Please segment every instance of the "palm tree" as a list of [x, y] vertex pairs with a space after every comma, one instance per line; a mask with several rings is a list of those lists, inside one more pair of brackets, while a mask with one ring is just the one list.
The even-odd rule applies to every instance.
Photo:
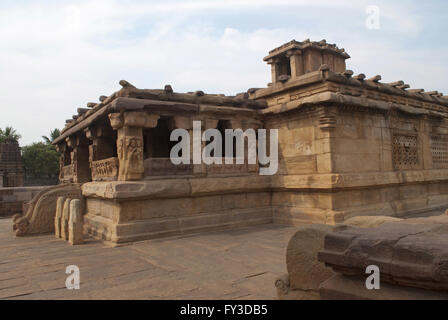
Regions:
[[50, 131], [50, 138], [46, 136], [42, 136], [43, 140], [44, 138], [45, 143], [50, 144], [58, 137], [59, 137], [61, 133], [59, 129], [56, 128], [56, 129]]
[[21, 135], [17, 133], [17, 131], [10, 126], [7, 126], [4, 130], [0, 128], [0, 142], [4, 141], [7, 138], [11, 138], [18, 142], [18, 141], [21, 137]]

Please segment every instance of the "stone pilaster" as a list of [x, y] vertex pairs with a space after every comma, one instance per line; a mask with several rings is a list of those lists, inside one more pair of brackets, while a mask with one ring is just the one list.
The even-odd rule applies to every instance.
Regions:
[[117, 131], [117, 151], [119, 163], [119, 169], [118, 180], [123, 181], [141, 180], [144, 175], [143, 133], [143, 128], [155, 128], [160, 117], [159, 115], [149, 114], [142, 112], [128, 111], [130, 112], [118, 113], [112, 113], [108, 115], [113, 129]]
[[270, 64], [271, 68], [271, 80], [273, 84], [277, 82], [279, 70], [278, 61], [278, 59], [271, 59], [266, 63]]
[[78, 135], [74, 136], [66, 137], [66, 142], [68, 147], [72, 148], [71, 157], [71, 163], [73, 174], [73, 182], [78, 183], [83, 183], [91, 181], [91, 176], [89, 162], [89, 142], [87, 138], [83, 135]]
[[114, 149], [113, 144], [116, 142], [111, 140], [111, 136], [113, 136], [113, 129], [108, 126], [101, 126], [97, 127], [89, 127], [84, 130], [86, 137], [92, 141], [91, 145], [89, 145], [89, 157], [91, 161], [95, 161], [109, 158], [114, 156]]
[[294, 78], [304, 74], [304, 69], [302, 56], [301, 51], [288, 51], [287, 53], [287, 57], [289, 57], [291, 73], [291, 78]]

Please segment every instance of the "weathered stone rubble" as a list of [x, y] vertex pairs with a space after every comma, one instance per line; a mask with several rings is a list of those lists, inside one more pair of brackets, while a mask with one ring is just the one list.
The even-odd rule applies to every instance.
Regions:
[[[328, 225], [316, 224], [312, 224], [299, 227], [297, 231], [291, 238], [288, 244], [286, 255], [286, 264], [288, 274], [282, 276], [276, 282], [278, 298], [284, 300], [315, 300], [320, 299], [320, 285], [336, 274], [331, 268], [318, 260], [318, 255], [320, 251], [324, 249], [324, 243], [326, 235], [332, 232], [337, 227]], [[402, 219], [384, 216], [360, 216], [349, 219], [344, 222], [344, 227], [350, 226], [364, 228], [375, 228], [385, 223], [395, 221], [401, 221]]]
[[[286, 258], [288, 274], [279, 278], [276, 284], [279, 299], [371, 299], [375, 300], [404, 299], [448, 299], [448, 251], [447, 240], [448, 215], [421, 218], [396, 219], [388, 217], [374, 216], [355, 217], [337, 226], [313, 225], [301, 227], [289, 242]], [[368, 290], [365, 283], [367, 276], [365, 268], [370, 265], [377, 265], [380, 271], [380, 290]]]
[[405, 221], [384, 224], [376, 228], [370, 228], [364, 229], [352, 227], [337, 229], [326, 235], [324, 248], [318, 255], [319, 261], [324, 262], [336, 272], [344, 275], [364, 277], [367, 265], [377, 265], [381, 272], [381, 281], [396, 285], [433, 290], [448, 291], [448, 216], [443, 216], [444, 223], [416, 223], [410, 224]]

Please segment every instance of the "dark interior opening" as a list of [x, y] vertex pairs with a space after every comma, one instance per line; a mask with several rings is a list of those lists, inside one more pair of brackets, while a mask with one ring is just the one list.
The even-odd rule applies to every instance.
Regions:
[[291, 68], [289, 59], [286, 57], [282, 58], [281, 58], [277, 64], [278, 71], [277, 72], [277, 76], [279, 77], [283, 75], [284, 76], [291, 76]]
[[169, 118], [160, 118], [156, 128], [151, 128], [143, 130], [144, 148], [144, 158], [169, 158], [171, 149], [177, 142], [175, 141], [170, 141], [170, 135], [171, 133], [169, 125]]

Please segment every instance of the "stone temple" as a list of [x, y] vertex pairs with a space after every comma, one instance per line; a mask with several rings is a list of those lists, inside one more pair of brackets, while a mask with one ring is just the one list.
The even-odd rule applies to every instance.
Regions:
[[23, 186], [24, 180], [24, 172], [19, 145], [17, 141], [12, 138], [7, 138], [2, 142], [0, 144], [0, 187], [19, 187]]
[[19, 145], [15, 139], [9, 137], [0, 142], [0, 217], [11, 215], [11, 213], [21, 212], [23, 203], [22, 199], [17, 199], [15, 195], [20, 188], [15, 187], [22, 187], [24, 183], [24, 170]]
[[[25, 215], [14, 217], [16, 235], [54, 231], [57, 198], [81, 199], [85, 234], [116, 243], [210, 230], [271, 223], [300, 226], [313, 223], [333, 225], [356, 216], [385, 216], [402, 217], [448, 208], [448, 97], [437, 92], [411, 88], [403, 81], [383, 83], [379, 75], [369, 77], [346, 70], [346, 59], [351, 58], [344, 50], [323, 40], [319, 42], [293, 40], [271, 51], [264, 59], [271, 66], [272, 82], [265, 88], [253, 88], [234, 97], [201, 92], [177, 93], [168, 85], [163, 89], [139, 89], [126, 81], [120, 81], [122, 89], [108, 96], [101, 96], [98, 103], [90, 103], [67, 121], [60, 137], [53, 142], [60, 153], [60, 185], [45, 189], [32, 200]], [[193, 120], [201, 120], [203, 129], [278, 129], [279, 168], [275, 175], [260, 176], [258, 164], [191, 164], [173, 165], [169, 157], [171, 147], [170, 134], [176, 127], [191, 131]]]

